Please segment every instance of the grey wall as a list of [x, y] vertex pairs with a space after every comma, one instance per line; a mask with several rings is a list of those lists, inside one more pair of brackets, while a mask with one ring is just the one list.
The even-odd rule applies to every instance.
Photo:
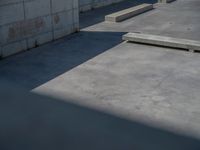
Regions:
[[57, 39], [64, 36], [69, 34], [77, 30], [79, 23], [78, 16], [79, 11], [78, 0], [0, 0], [0, 56], [5, 57], [15, 53], [35, 47], [41, 44], [45, 43], [54, 39]]
[[103, 6], [110, 5], [108, 4], [116, 3], [124, 0], [79, 0], [80, 13], [81, 12], [83, 12], [91, 9], [96, 8]]

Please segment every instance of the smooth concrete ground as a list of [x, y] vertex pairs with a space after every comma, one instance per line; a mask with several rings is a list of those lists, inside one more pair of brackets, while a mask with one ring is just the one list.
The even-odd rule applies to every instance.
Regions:
[[[197, 24], [200, 20], [198, 0], [178, 0], [169, 4], [157, 6], [157, 10], [151, 11], [121, 23], [117, 24], [102, 22], [86, 28], [83, 28], [81, 32], [55, 42], [15, 56], [5, 59], [0, 62], [0, 79], [7, 80], [18, 84], [21, 86], [38, 94], [46, 95], [95, 109], [111, 114], [146, 124], [152, 126], [166, 130], [195, 137], [200, 138], [200, 67], [200, 53], [191, 53], [184, 51], [130, 43], [126, 43], [121, 40], [123, 34], [128, 31], [144, 31], [150, 33], [200, 40], [199, 38], [200, 24]], [[83, 15], [87, 20], [96, 20]], [[90, 12], [95, 14], [95, 11]]]
[[133, 120], [129, 120], [105, 113], [101, 111], [97, 111], [93, 109], [89, 109], [85, 107], [81, 107], [65, 101], [61, 101], [58, 99], [53, 99], [49, 97], [42, 96], [22, 90], [21, 87], [5, 82], [1, 81], [0, 88], [1, 101], [0, 102], [0, 116], [1, 120], [0, 129], [0, 150], [44, 150], [56, 150], [54, 149], [65, 150], [67, 149], [72, 150], [158, 150], [199, 150], [200, 146], [200, 140], [171, 132], [165, 130], [152, 127]]

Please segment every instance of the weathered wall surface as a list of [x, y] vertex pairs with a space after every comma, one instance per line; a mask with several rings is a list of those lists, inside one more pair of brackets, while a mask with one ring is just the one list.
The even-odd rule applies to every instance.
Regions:
[[78, 28], [79, 23], [78, 16], [79, 11], [78, 0], [0, 0], [0, 56], [5, 57], [18, 52], [32, 48], [52, 40], [57, 39], [76, 31]]
[[91, 9], [100, 7], [112, 4], [112, 3], [116, 3], [124, 0], [79, 0], [80, 13], [81, 12], [83, 12]]

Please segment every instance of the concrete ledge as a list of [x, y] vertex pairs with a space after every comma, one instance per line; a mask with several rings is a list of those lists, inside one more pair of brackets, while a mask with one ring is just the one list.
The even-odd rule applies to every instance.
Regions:
[[176, 0], [158, 0], [158, 3], [169, 3], [174, 1]]
[[200, 41], [196, 41], [192, 40], [182, 39], [169, 37], [154, 35], [145, 34], [135, 33], [129, 33], [123, 36], [123, 40], [127, 40], [128, 41], [141, 43], [148, 44], [156, 45], [160, 46], [164, 46], [168, 47], [177, 48], [186, 49], [193, 52], [196, 51], [200, 51]]
[[132, 17], [147, 11], [150, 10], [154, 9], [153, 8], [153, 5], [151, 4], [142, 4], [138, 6], [137, 6], [127, 9], [121, 11], [105, 16], [105, 21], [118, 22], [119, 22]]

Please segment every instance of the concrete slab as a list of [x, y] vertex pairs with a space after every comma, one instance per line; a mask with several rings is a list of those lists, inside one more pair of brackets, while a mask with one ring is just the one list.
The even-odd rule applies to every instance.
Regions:
[[[200, 36], [199, 11], [200, 5], [200, 0], [178, 0], [171, 4], [167, 5], [160, 5], [158, 8], [120, 23], [104, 22], [99, 23], [99, 18], [104, 21], [104, 13], [102, 18], [95, 14], [112, 11], [113, 7], [106, 7], [106, 11], [103, 8], [86, 13], [86, 16], [80, 19], [86, 22], [98, 22], [90, 26], [81, 30], [81, 32], [60, 40], [12, 57], [0, 61], [0, 78], [4, 80], [8, 80], [22, 86], [28, 91], [33, 91], [44, 95], [48, 95], [57, 99], [91, 108], [130, 120], [134, 120], [155, 128], [171, 131], [170, 133], [185, 134], [200, 139], [200, 106], [199, 99], [200, 95], [199, 91], [200, 87], [200, 55], [183, 51], [175, 51], [167, 48], [121, 42], [121, 36], [128, 32], [141, 31], [141, 32], [178, 38], [185, 38], [195, 40], [199, 40]], [[62, 124], [65, 119], [67, 113], [60, 119], [60, 114], [56, 116], [54, 112], [61, 112], [60, 108], [55, 109], [53, 104], [49, 110], [55, 111], [48, 116], [48, 111], [45, 115], [37, 113], [43, 110], [39, 102], [30, 109], [36, 111], [37, 116], [46, 116], [47, 120], [53, 120], [49, 117], [55, 116], [55, 123], [60, 130], [67, 126], [71, 121], [67, 120], [65, 125]], [[105, 132], [91, 127], [91, 123], [95, 123], [100, 124], [97, 119], [95, 120], [89, 116], [90, 120], [86, 119], [86, 125], [82, 128], [82, 123], [75, 123], [80, 126], [75, 129], [91, 129], [91, 131], [103, 133]], [[151, 146], [156, 146], [161, 143], [161, 148], [154, 147], [153, 149], [160, 149], [165, 148], [168, 150], [177, 143], [172, 137], [172, 142], [163, 147], [163, 142], [158, 142], [159, 138], [155, 143], [150, 140], [156, 134], [152, 134], [147, 140]], [[175, 149], [190, 150], [194, 148], [182, 146], [184, 142], [180, 141], [180, 147], [175, 147]], [[136, 139], [144, 139], [140, 136], [147, 134], [146, 130], [139, 131]], [[118, 123], [114, 123], [113, 126], [109, 123], [109, 127], [107, 131], [118, 128]], [[123, 128], [128, 129], [125, 135], [129, 134], [136, 135], [131, 128]], [[29, 119], [34, 118], [32, 112], [28, 118], [26, 113], [19, 113]], [[78, 114], [77, 116], [69, 117], [71, 119], [77, 119], [85, 120]], [[0, 105], [2, 107], [1, 111], [6, 110], [10, 114], [10, 110], [17, 112], [13, 109], [5, 109], [4, 105]], [[104, 135], [100, 134], [104, 143], [108, 141]], [[46, 133], [49, 133], [54, 130], [48, 129]], [[63, 145], [58, 143], [63, 140], [59, 140], [56, 145]], [[147, 146], [142, 140], [142, 146]], [[20, 128], [25, 124], [18, 124]], [[30, 110], [25, 106], [25, 111]], [[125, 138], [120, 138], [126, 141], [129, 141]], [[136, 149], [142, 149], [135, 145]], [[67, 107], [62, 110], [69, 110]], [[10, 104], [20, 104], [18, 102]], [[106, 124], [101, 124], [101, 128]], [[121, 137], [118, 133], [116, 137]], [[101, 146], [106, 145], [101, 142]], [[49, 106], [44, 103], [43, 106]], [[131, 143], [136, 140], [132, 139]], [[15, 119], [14, 115], [10, 115]], [[36, 134], [28, 134], [32, 136]], [[88, 138], [82, 138], [87, 140]], [[103, 148], [98, 146], [102, 150]]]
[[141, 5], [126, 9], [112, 14], [105, 16], [105, 21], [118, 22], [119, 22], [132, 17], [140, 14], [153, 9], [153, 5], [151, 4], [141, 4]]
[[200, 75], [199, 77], [200, 69], [199, 67], [200, 63], [199, 54], [185, 52], [183, 51], [175, 51], [168, 48], [164, 48], [146, 45], [127, 43], [123, 43], [115, 47], [80, 65], [73, 69], [34, 89], [33, 92], [39, 94], [61, 99], [61, 100], [69, 102], [68, 99], [73, 99], [70, 102], [80, 105], [116, 115], [125, 118], [136, 120], [159, 128], [163, 128], [173, 132], [194, 136], [200, 138], [200, 106], [199, 99]]
[[169, 37], [163, 36], [154, 35], [138, 33], [128, 33], [123, 36], [123, 40], [126, 40], [132, 42], [136, 42], [140, 43], [156, 45], [161, 46], [163, 46], [177, 48], [186, 49], [190, 51], [200, 51], [200, 41], [189, 40], [185, 39], [181, 39]]

